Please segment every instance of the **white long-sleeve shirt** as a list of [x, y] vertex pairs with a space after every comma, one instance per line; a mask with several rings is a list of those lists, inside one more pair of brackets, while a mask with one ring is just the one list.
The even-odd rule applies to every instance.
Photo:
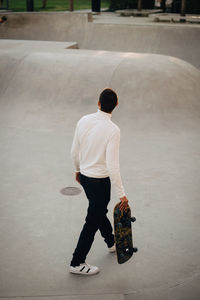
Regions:
[[110, 177], [111, 181], [114, 186], [119, 198], [125, 196], [125, 194], [120, 175], [119, 158], [120, 134], [120, 130], [118, 126], [111, 121], [111, 114], [102, 111], [98, 109], [97, 113], [89, 114], [84, 116], [78, 121], [75, 132], [71, 150], [71, 155], [73, 162], [75, 166], [76, 172], [80, 172], [84, 175], [89, 177], [100, 178]]

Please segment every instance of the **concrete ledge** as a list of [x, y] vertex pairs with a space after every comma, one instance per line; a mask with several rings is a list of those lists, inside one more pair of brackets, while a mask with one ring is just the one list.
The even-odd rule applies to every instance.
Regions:
[[78, 42], [78, 40], [82, 39], [87, 29], [88, 19], [88, 13], [52, 12], [30, 12], [32, 13], [24, 12], [18, 13], [8, 13], [2, 14], [7, 17], [7, 20], [0, 25], [0, 39], [10, 39], [31, 40], [60, 41], [68, 41], [70, 42], [74, 40]]
[[187, 22], [191, 23], [200, 24], [200, 15], [190, 15], [182, 16], [179, 14], [172, 14], [164, 13], [162, 14], [153, 14], [149, 17], [155, 22], [174, 22], [172, 23], [179, 22]]
[[158, 9], [150, 10], [146, 9], [146, 10], [144, 9], [140, 11], [135, 9], [128, 9], [124, 10], [118, 10], [115, 12], [120, 14], [120, 16], [140, 16], [147, 17], [151, 14], [160, 13], [163, 11], [159, 9], [157, 10]]
[[14, 49], [18, 51], [20, 50], [32, 52], [38, 51], [43, 52], [59, 52], [68, 49], [79, 49], [78, 43], [76, 42], [64, 42], [46, 41], [26, 40], [20, 40], [4, 39], [0, 39], [0, 50], [4, 50], [5, 48], [8, 52], [9, 51], [9, 47], [12, 51]]

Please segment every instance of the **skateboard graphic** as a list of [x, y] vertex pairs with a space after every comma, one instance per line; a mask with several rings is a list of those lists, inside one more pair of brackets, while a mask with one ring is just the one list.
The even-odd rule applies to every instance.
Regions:
[[121, 212], [120, 210], [120, 206], [121, 202], [120, 202], [115, 206], [114, 211], [114, 230], [116, 249], [117, 259], [119, 264], [122, 264], [129, 260], [132, 257], [133, 253], [138, 251], [138, 249], [133, 247], [132, 230], [131, 226], [131, 222], [135, 222], [136, 218], [135, 217], [131, 217], [131, 210], [129, 206], [130, 205], [128, 205], [126, 210]]

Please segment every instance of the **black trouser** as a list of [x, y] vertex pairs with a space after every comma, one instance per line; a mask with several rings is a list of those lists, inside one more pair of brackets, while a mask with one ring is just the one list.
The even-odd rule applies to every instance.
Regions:
[[77, 266], [85, 262], [86, 257], [93, 243], [95, 234], [99, 228], [99, 230], [104, 240], [108, 247], [112, 247], [114, 244], [114, 236], [112, 233], [113, 230], [111, 224], [106, 215], [108, 211], [107, 206], [110, 200], [110, 195], [111, 185], [109, 177], [103, 178], [93, 178], [85, 176], [80, 173], [80, 181], [85, 191], [87, 197], [89, 201], [89, 205], [88, 209], [87, 214], [83, 228], [79, 238], [77, 246], [73, 254], [73, 258], [71, 262], [71, 266]]

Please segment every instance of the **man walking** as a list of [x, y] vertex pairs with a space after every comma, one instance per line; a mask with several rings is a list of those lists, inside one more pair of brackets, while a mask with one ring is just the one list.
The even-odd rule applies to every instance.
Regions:
[[100, 95], [98, 103], [98, 110], [96, 113], [85, 115], [78, 121], [75, 132], [71, 150], [71, 156], [76, 169], [76, 179], [82, 186], [89, 201], [89, 204], [86, 219], [75, 250], [73, 256], [70, 266], [70, 272], [75, 274], [92, 275], [99, 272], [99, 268], [86, 263], [85, 260], [94, 240], [95, 233], [99, 230], [110, 252], [115, 252], [115, 245], [113, 231], [111, 224], [106, 215], [108, 211], [107, 206], [110, 200], [111, 182], [115, 187], [117, 193], [121, 201], [121, 210], [126, 208], [128, 201], [125, 194], [120, 175], [119, 160], [120, 128], [111, 121], [112, 111], [118, 104], [118, 99], [116, 93], [110, 89], [104, 89]]

